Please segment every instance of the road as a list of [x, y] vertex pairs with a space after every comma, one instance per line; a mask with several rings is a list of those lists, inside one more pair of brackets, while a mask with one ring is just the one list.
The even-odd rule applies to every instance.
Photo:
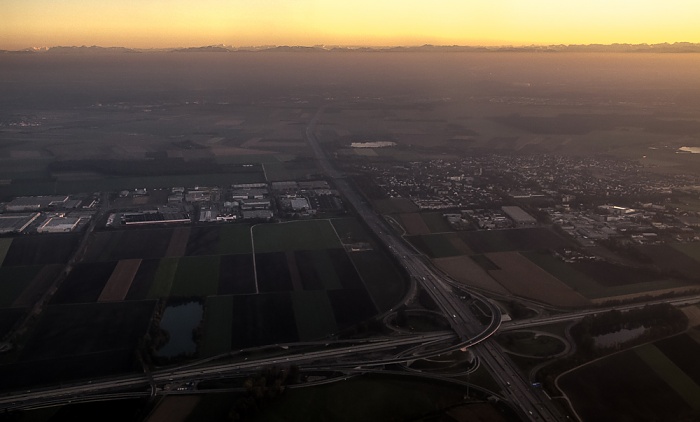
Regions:
[[315, 155], [319, 165], [326, 175], [332, 178], [337, 189], [352, 206], [368, 226], [403, 265], [411, 276], [428, 292], [445, 315], [464, 347], [479, 346], [471, 348], [486, 366], [502, 388], [506, 397], [519, 409], [523, 417], [530, 420], [557, 421], [566, 419], [548, 399], [542, 400], [543, 393], [520, 376], [517, 367], [495, 342], [487, 340], [498, 330], [501, 324], [501, 313], [499, 308], [485, 297], [474, 291], [466, 289], [473, 298], [479, 301], [488, 308], [492, 316], [490, 325], [484, 327], [475, 315], [465, 307], [460, 298], [453, 291], [448, 281], [443, 279], [439, 272], [434, 271], [422, 255], [417, 254], [413, 248], [386, 223], [335, 168], [321, 147], [315, 133], [315, 126], [325, 108], [321, 107], [306, 128], [306, 138]]
[[529, 328], [538, 326], [570, 321], [580, 320], [586, 316], [603, 313], [614, 310], [617, 310], [622, 312], [637, 309], [643, 308], [650, 305], [669, 304], [678, 307], [700, 303], [700, 294], [679, 298], [669, 298], [659, 299], [637, 303], [603, 307], [592, 309], [579, 310], [553, 316], [541, 317], [506, 322], [502, 323], [501, 331], [505, 331]]
[[[196, 367], [191, 365], [151, 372], [151, 379], [156, 385], [151, 384], [147, 375], [143, 374], [109, 378], [11, 393], [0, 397], [0, 409], [26, 409], [68, 402], [89, 397], [111, 395], [126, 391], [143, 390], [135, 392], [140, 395], [145, 391], [158, 385], [196, 381], [256, 373], [263, 368], [276, 365], [280, 366], [309, 363], [322, 364], [328, 367], [371, 367], [402, 363], [412, 359], [417, 359], [433, 356], [435, 352], [427, 350], [427, 346], [454, 341], [455, 335], [451, 332], [439, 332], [419, 335], [410, 335], [359, 340], [357, 344], [348, 345], [346, 341], [330, 342], [318, 350], [286, 353], [282, 355], [227, 363], [212, 364]], [[401, 347], [423, 345], [427, 352], [407, 357], [401, 356]], [[382, 351], [386, 357], [378, 358], [361, 358]], [[458, 346], [452, 345], [442, 350], [455, 350]], [[385, 353], [397, 349], [394, 353]]]

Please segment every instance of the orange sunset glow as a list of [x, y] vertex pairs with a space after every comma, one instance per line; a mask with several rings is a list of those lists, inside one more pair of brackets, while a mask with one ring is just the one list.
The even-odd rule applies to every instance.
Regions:
[[245, 1], [206, 0], [195, 2], [181, 0], [165, 1], [108, 0], [96, 2], [73, 0], [58, 1], [38, 0], [5, 0], [2, 6], [0, 33], [0, 49], [18, 49], [32, 46], [79, 45], [125, 46], [144, 48], [222, 44], [238, 46], [255, 45], [413, 45], [422, 44], [499, 45], [621, 43], [700, 42], [700, 27], [696, 24], [700, 11], [700, 3], [693, 0], [591, 0], [584, 2], [567, 2], [548, 0], [496, 0], [489, 2], [470, 0], [440, 0], [431, 2], [411, 0], [368, 1], [273, 0]]

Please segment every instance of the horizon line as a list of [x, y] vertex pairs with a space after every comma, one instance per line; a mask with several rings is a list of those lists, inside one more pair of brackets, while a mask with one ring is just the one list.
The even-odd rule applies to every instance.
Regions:
[[700, 47], [700, 43], [684, 41], [677, 41], [673, 42], [647, 43], [611, 43], [565, 44], [561, 43], [557, 44], [507, 44], [493, 45], [471, 44], [433, 44], [429, 43], [421, 44], [370, 45], [342, 44], [315, 44], [311, 45], [297, 44], [268, 44], [235, 46], [231, 44], [212, 44], [188, 46], [154, 47], [131, 47], [120, 45], [114, 45], [108, 46], [95, 44], [91, 45], [70, 45], [34, 46], [17, 49], [0, 49], [7, 52], [45, 51], [56, 48], [90, 48], [113, 49], [142, 50], [169, 50], [215, 48], [223, 48], [232, 50], [251, 49], [298, 48], [325, 50], [341, 48], [348, 49], [377, 49], [410, 48], [471, 48], [486, 49], [527, 48], [576, 47], [643, 47], [666, 46], [691, 46]]

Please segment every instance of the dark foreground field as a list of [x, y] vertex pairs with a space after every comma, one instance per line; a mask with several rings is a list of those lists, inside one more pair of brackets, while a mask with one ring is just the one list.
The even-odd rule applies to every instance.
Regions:
[[[156, 308], [194, 301], [203, 305], [203, 312], [193, 320], [181, 321], [199, 332], [195, 357], [208, 357], [243, 348], [318, 339], [352, 328], [394, 305], [403, 296], [406, 286], [401, 274], [376, 246], [357, 252], [346, 250], [343, 243], [356, 239], [367, 241], [371, 238], [355, 220], [346, 218], [336, 221], [343, 238], [339, 238], [332, 220], [315, 220], [252, 226], [244, 224], [97, 231], [91, 235], [84, 259], [72, 267], [44, 310], [23, 338], [19, 352], [4, 356], [0, 389], [136, 370], [134, 357], [137, 343], [145, 337]], [[0, 328], [6, 334], [26, 313], [27, 309], [56, 277], [77, 241], [77, 236], [19, 237], [3, 243], [7, 253], [0, 274]]]
[[575, 409], [584, 420], [607, 421], [625, 421], [656, 420], [665, 421], [696, 420], [700, 419], [700, 366], [696, 358], [700, 352], [697, 331], [692, 331], [688, 334], [682, 334], [629, 350], [594, 362], [568, 373], [560, 378], [559, 385], [571, 400]]
[[316, 387], [288, 389], [280, 396], [274, 398], [259, 400], [256, 404], [257, 409], [250, 409], [242, 414], [237, 406], [244, 398], [244, 394], [222, 393], [171, 395], [151, 403], [140, 400], [125, 400], [117, 402], [75, 404], [24, 412], [14, 415], [17, 421], [49, 422], [69, 420], [84, 420], [166, 422], [176, 421], [193, 422], [205, 421], [220, 422], [229, 421], [232, 410], [237, 409], [242, 420], [250, 421], [293, 422], [299, 421], [309, 422], [332, 421], [345, 422], [366, 421], [370, 422], [428, 420], [438, 422], [469, 421], [510, 422], [519, 420], [511, 409], [502, 404], [486, 401], [484, 396], [472, 389], [476, 397], [470, 400], [464, 399], [464, 386], [455, 384], [422, 381], [416, 378], [366, 375]]

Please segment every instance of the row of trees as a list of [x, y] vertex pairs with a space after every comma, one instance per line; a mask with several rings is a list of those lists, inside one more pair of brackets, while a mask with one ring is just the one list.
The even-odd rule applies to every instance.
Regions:
[[294, 364], [286, 368], [272, 367], [265, 369], [256, 376], [247, 378], [244, 382], [245, 393], [235, 401], [228, 414], [229, 420], [234, 421], [248, 420], [263, 408], [267, 404], [285, 393], [287, 385], [297, 384], [300, 379], [300, 372], [299, 367]]

